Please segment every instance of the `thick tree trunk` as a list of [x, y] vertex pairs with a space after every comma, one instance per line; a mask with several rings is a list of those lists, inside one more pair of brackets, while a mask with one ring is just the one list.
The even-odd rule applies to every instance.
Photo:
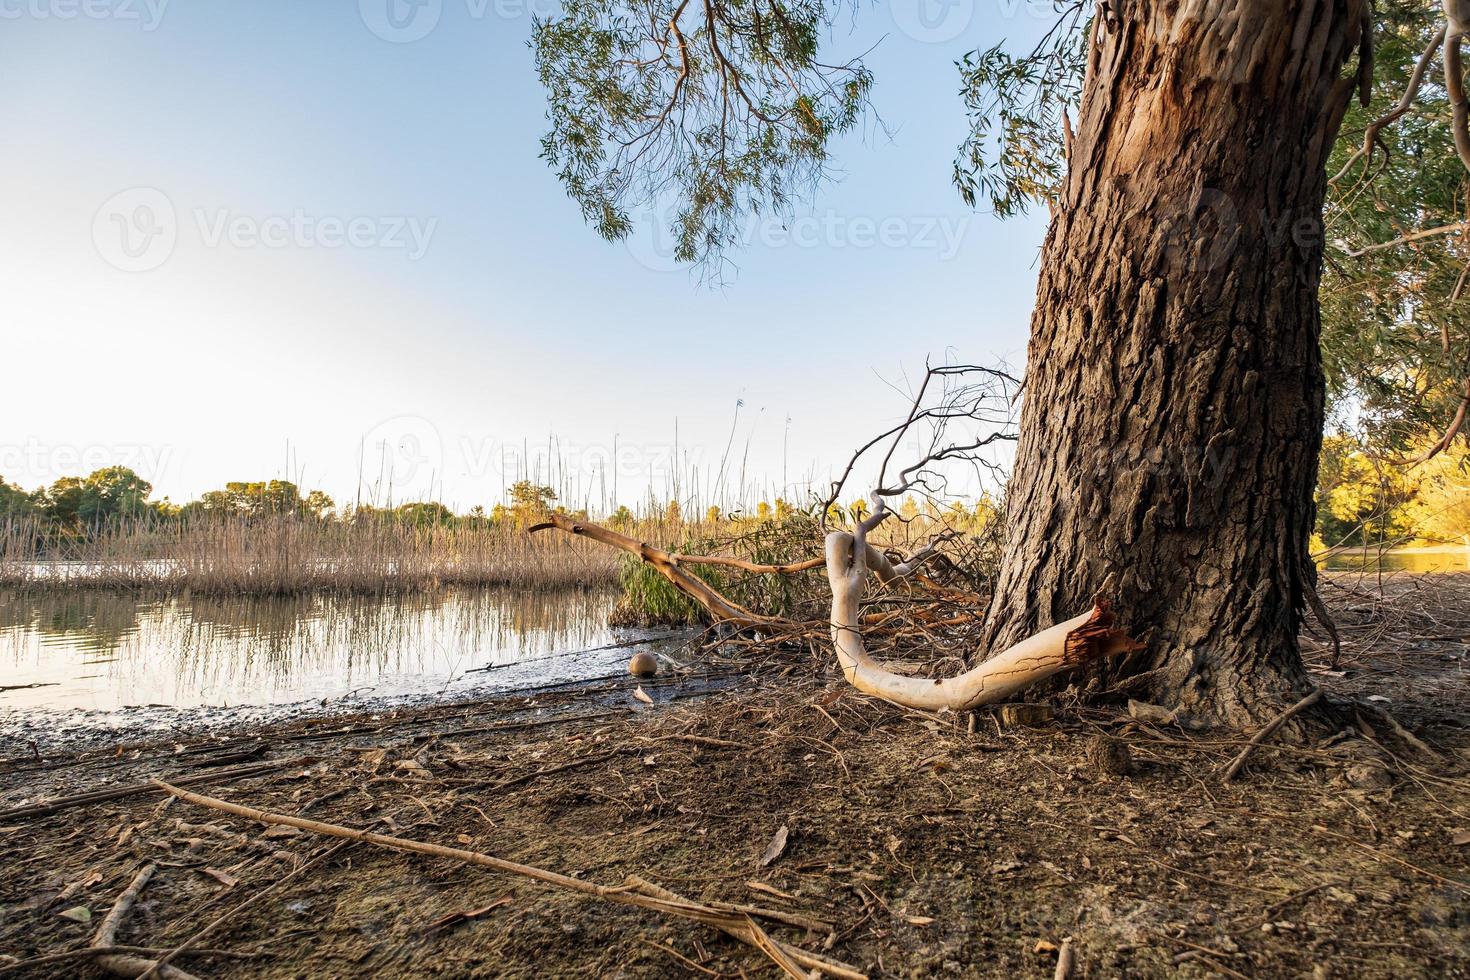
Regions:
[[1342, 72], [1367, 26], [1362, 0], [1265, 0], [1140, 2], [1099, 14], [1067, 181], [1047, 239], [1033, 324], [1017, 464], [1009, 491], [1010, 534], [989, 626], [992, 651], [1089, 608], [1099, 593], [1112, 601], [1121, 624], [1147, 645], [1129, 670], [1149, 671], [1153, 698], [1232, 725], [1257, 721], [1296, 700], [1307, 686], [1296, 638], [1300, 614], [1315, 581], [1308, 550], [1324, 399], [1317, 300], [1326, 160], [1355, 82]]

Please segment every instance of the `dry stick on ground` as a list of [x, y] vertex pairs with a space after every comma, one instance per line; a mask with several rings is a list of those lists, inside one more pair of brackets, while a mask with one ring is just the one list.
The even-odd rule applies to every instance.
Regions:
[[1424, 754], [1436, 759], [1440, 758], [1440, 754], [1397, 721], [1387, 710], [1366, 703], [1362, 703], [1357, 707], [1378, 718], [1387, 725], [1400, 739], [1413, 748]]
[[[201, 795], [155, 780], [156, 785], [164, 791], [192, 803], [263, 823], [290, 826], [326, 836], [364, 842], [390, 849], [459, 861], [518, 875], [614, 903], [642, 908], [696, 921], [724, 931], [760, 949], [786, 970], [786, 964], [773, 955], [771, 946], [763, 944], [762, 937], [786, 957], [797, 962], [814, 957], [784, 944], [776, 944], [753, 926], [748, 916], [725, 912], [703, 904], [681, 900], [670, 900], [632, 892], [625, 888], [610, 888], [547, 870], [506, 860], [482, 853], [389, 836], [298, 817], [274, 813]], [[865, 977], [850, 967], [823, 960], [827, 964], [816, 968], [848, 978]]]
[[[767, 936], [767, 940], [779, 947], [784, 954], [801, 966], [821, 971], [846, 980], [856, 980], [864, 975], [842, 964], [772, 940]], [[673, 902], [686, 903], [690, 901], [675, 893], [635, 875], [629, 875], [624, 882], [641, 894]], [[751, 932], [752, 926], [760, 936], [766, 936], [745, 912], [744, 924], [717, 927], [739, 941], [754, 945], [758, 944], [755, 934]], [[795, 975], [799, 977], [805, 976], [799, 972]]]
[[1075, 954], [1072, 937], [1066, 937], [1060, 947], [1057, 965], [1054, 972], [1054, 980], [1069, 980], [1075, 964]]
[[[48, 803], [24, 806], [0, 812], [0, 820], [6, 821], [44, 816], [75, 807], [158, 791], [157, 779], [148, 782], [89, 792], [61, 798]], [[278, 769], [315, 761], [315, 757], [298, 757], [290, 759], [255, 764], [175, 779], [174, 785], [192, 785], [260, 775]]]
[[[81, 948], [40, 955], [24, 960], [0, 963], [0, 975], [8, 974], [81, 959], [90, 959], [115, 954], [131, 954], [150, 959], [170, 951], [157, 947], [129, 945], [96, 946], [89, 945]], [[189, 950], [189, 955], [246, 960], [261, 958], [269, 954], [244, 952], [231, 949], [201, 948]]]
[[1234, 759], [1222, 774], [1221, 779], [1226, 782], [1234, 779], [1256, 748], [1276, 731], [1287, 721], [1305, 709], [1317, 703], [1322, 697], [1322, 690], [1318, 688], [1289, 708], [1266, 725], [1254, 736]]
[[320, 854], [301, 864], [289, 873], [247, 899], [221, 914], [165, 954], [143, 973], [139, 975], [138, 980], [146, 980], [154, 976], [165, 976], [171, 960], [186, 952], [225, 922], [260, 900], [275, 892], [308, 869], [323, 862], [355, 842], [343, 841], [330, 847]]
[[[158, 867], [150, 861], [136, 874], [127, 888], [119, 897], [100, 925], [92, 941], [92, 945], [98, 947], [113, 946], [121, 924]], [[158, 962], [127, 954], [107, 954], [96, 957], [97, 965], [110, 973], [125, 977], [139, 977], [153, 970]], [[166, 980], [198, 980], [193, 975], [173, 967], [164, 967], [160, 974]]]

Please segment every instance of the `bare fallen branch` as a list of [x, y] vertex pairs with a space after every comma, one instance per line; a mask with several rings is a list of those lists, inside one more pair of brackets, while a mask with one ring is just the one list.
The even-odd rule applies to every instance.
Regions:
[[789, 627], [790, 623], [783, 619], [759, 615], [727, 598], [701, 579], [681, 568], [681, 556], [659, 549], [613, 530], [585, 520], [576, 520], [566, 515], [552, 513], [545, 522], [532, 526], [528, 532], [533, 533], [552, 528], [577, 536], [582, 536], [633, 555], [652, 567], [677, 589], [697, 602], [714, 620], [745, 628], [763, 627], [770, 629]]
[[[140, 869], [100, 924], [91, 944], [95, 947], [115, 947], [117, 934], [123, 921], [158, 867], [150, 861]], [[98, 955], [94, 961], [101, 969], [118, 976], [136, 978], [152, 973], [159, 965], [157, 961], [123, 953]], [[166, 980], [197, 980], [194, 975], [171, 966], [164, 966], [157, 974]]]
[[932, 710], [949, 709], [957, 712], [1000, 701], [1064, 670], [1095, 659], [1110, 657], [1139, 648], [1125, 633], [1112, 629], [1112, 617], [1104, 606], [1035, 634], [961, 675], [939, 679], [905, 676], [885, 669], [867, 655], [858, 616], [867, 574], [866, 560], [852, 533], [832, 532], [827, 539], [827, 562], [832, 591], [831, 635], [845, 678], [858, 690], [910, 707]]

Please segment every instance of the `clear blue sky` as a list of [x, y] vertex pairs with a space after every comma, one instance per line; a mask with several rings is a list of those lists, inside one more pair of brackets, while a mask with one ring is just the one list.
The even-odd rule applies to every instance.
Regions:
[[1044, 219], [998, 220], [963, 208], [948, 177], [965, 124], [954, 61], [975, 46], [1034, 37], [1047, 23], [1014, 0], [901, 0], [842, 13], [828, 45], [835, 57], [874, 48], [875, 107], [892, 136], [871, 125], [836, 148], [841, 177], [798, 208], [796, 225], [758, 227], [729, 284], [715, 291], [667, 265], [647, 228], [630, 246], [597, 239], [538, 155], [545, 106], [527, 45], [531, 12], [554, 10], [545, 0], [324, 0], [0, 0], [0, 77], [6, 96], [0, 146], [5, 382], [0, 388], [0, 476], [28, 487], [113, 462], [129, 463], [178, 501], [233, 480], [290, 475], [345, 500], [393, 474], [395, 499], [432, 494], [459, 509], [498, 500], [527, 444], [535, 455], [554, 434], [567, 476], [595, 506], [612, 492], [611, 449], [617, 437], [621, 502], [665, 491], [677, 420], [680, 470], [717, 471], [741, 399], [731, 464], [763, 487], [828, 475], [856, 442], [902, 412], [902, 399], [883, 384], [921, 368], [925, 356], [1022, 362]]

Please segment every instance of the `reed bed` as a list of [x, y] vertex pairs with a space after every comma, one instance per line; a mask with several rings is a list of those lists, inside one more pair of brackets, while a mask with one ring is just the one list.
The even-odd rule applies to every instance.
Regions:
[[[22, 519], [0, 523], [0, 585], [33, 588], [82, 586], [212, 594], [375, 593], [460, 586], [516, 586], [532, 588], [599, 587], [618, 583], [618, 558], [607, 549], [563, 535], [530, 535], [513, 525], [468, 522], [424, 527], [397, 522], [352, 523], [283, 516], [247, 520], [227, 519], [186, 522], [127, 523], [94, 529], [84, 536], [57, 536], [38, 523]], [[654, 522], [637, 532], [661, 540], [665, 534]]]
[[[529, 534], [520, 522], [461, 519], [426, 526], [398, 520], [327, 520], [286, 514], [245, 518], [212, 516], [203, 519], [122, 521], [86, 529], [85, 533], [60, 533], [43, 520], [30, 517], [0, 518], [0, 586], [30, 589], [91, 587], [208, 595], [374, 594], [456, 587], [506, 586], [539, 589], [620, 587], [625, 595], [618, 618], [623, 622], [692, 623], [701, 620], [700, 611], [649, 567], [609, 547], [562, 533]], [[800, 511], [778, 517], [689, 521], [656, 512], [616, 526], [623, 532], [661, 548], [696, 555], [729, 555], [760, 563], [776, 564], [821, 556], [823, 529], [811, 514]], [[696, 572], [741, 603], [772, 615], [816, 615], [829, 597], [821, 569], [794, 576], [755, 575], [702, 564]], [[991, 529], [948, 544], [945, 550], [967, 578], [994, 563], [996, 543]], [[923, 517], [884, 528], [878, 544], [908, 554], [946, 523]]]

